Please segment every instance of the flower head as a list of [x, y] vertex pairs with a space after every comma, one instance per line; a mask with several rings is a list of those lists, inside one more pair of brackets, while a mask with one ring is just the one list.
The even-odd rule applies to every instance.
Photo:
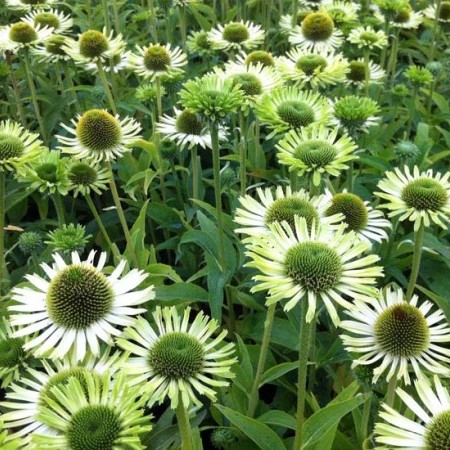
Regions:
[[405, 76], [409, 81], [414, 88], [419, 88], [431, 84], [434, 78], [432, 73], [426, 68], [413, 65], [408, 68], [405, 72]]
[[92, 109], [87, 111], [82, 115], [78, 115], [77, 120], [72, 120], [73, 127], [61, 124], [64, 129], [75, 137], [68, 137], [60, 135], [56, 136], [60, 144], [58, 148], [65, 153], [73, 154], [75, 158], [81, 159], [86, 158], [94, 162], [98, 162], [103, 160], [110, 161], [121, 156], [128, 150], [127, 146], [132, 145], [136, 140], [140, 138], [139, 134], [141, 130], [140, 124], [131, 117], [127, 117], [121, 120], [118, 115], [114, 116], [104, 110]]
[[71, 377], [66, 383], [53, 387], [44, 399], [46, 405], [41, 407], [37, 417], [44, 425], [52, 427], [56, 432], [51, 434], [41, 434], [37, 430], [31, 439], [36, 447], [42, 450], [62, 449], [81, 450], [110, 450], [130, 448], [143, 449], [139, 436], [151, 430], [150, 417], [144, 415], [144, 405], [145, 399], [141, 397], [138, 389], [128, 384], [125, 375], [119, 373], [113, 381], [108, 372], [100, 376], [87, 372], [82, 379]]
[[196, 54], [200, 56], [207, 56], [213, 54], [214, 50], [212, 45], [209, 39], [209, 35], [207, 31], [202, 30], [200, 31], [194, 31], [188, 36], [186, 44], [190, 54], [191, 53]]
[[289, 171], [295, 171], [300, 177], [308, 173], [311, 177], [315, 186], [320, 184], [322, 176], [326, 173], [333, 176], [339, 176], [341, 171], [348, 168], [347, 162], [358, 157], [352, 153], [357, 148], [353, 140], [345, 134], [338, 137], [338, 129], [330, 130], [322, 126], [318, 126], [299, 130], [300, 131], [293, 130], [286, 134], [284, 138], [276, 146], [278, 152], [277, 156], [280, 163], [289, 167]]
[[[423, 16], [421, 13], [413, 11], [409, 4], [394, 14], [391, 21], [390, 20], [390, 25], [395, 28], [410, 29], [416, 29], [421, 24], [423, 20]], [[384, 21], [384, 15], [375, 13], [375, 17], [379, 18], [380, 21]]]
[[181, 68], [187, 64], [187, 60], [186, 56], [179, 47], [172, 47], [171, 44], [162, 45], [158, 44], [152, 44], [147, 47], [136, 46], [137, 54], [130, 54], [129, 58], [129, 62], [131, 69], [135, 70], [136, 74], [147, 79], [152, 79], [163, 76], [181, 72], [184, 70]]
[[415, 449], [446, 450], [450, 437], [449, 431], [450, 413], [450, 395], [448, 389], [442, 385], [438, 375], [433, 376], [433, 386], [426, 378], [415, 381], [415, 391], [420, 401], [416, 400], [413, 396], [400, 388], [396, 389], [396, 394], [407, 407], [409, 411], [402, 414], [386, 404], [382, 404], [382, 411], [378, 414], [384, 422], [375, 423], [375, 439], [378, 443], [390, 445], [388, 447]]
[[264, 32], [259, 25], [255, 25], [248, 21], [247, 22], [242, 21], [238, 22], [231, 22], [225, 25], [218, 24], [217, 27], [209, 31], [208, 38], [214, 48], [226, 51], [235, 51], [252, 49], [260, 45], [264, 39]]
[[214, 121], [223, 119], [229, 114], [236, 111], [243, 104], [244, 94], [240, 88], [230, 79], [225, 79], [220, 77], [215, 74], [210, 74], [196, 79], [187, 81], [180, 93], [181, 102], [183, 106], [199, 114], [205, 118]]
[[322, 124], [327, 125], [330, 120], [330, 108], [328, 103], [323, 96], [313, 91], [304, 91], [296, 87], [289, 87], [277, 89], [268, 94], [264, 95], [256, 107], [256, 114], [261, 122], [273, 130], [269, 137], [289, 131], [318, 126]]
[[358, 12], [360, 8], [359, 4], [355, 2], [349, 1], [329, 0], [321, 4], [319, 10], [328, 13], [332, 18], [335, 23], [339, 24], [350, 23], [354, 22], [358, 20]]
[[33, 231], [28, 231], [20, 234], [18, 241], [19, 248], [23, 254], [35, 256], [39, 254], [44, 248], [43, 238], [41, 234], [37, 232]]
[[247, 54], [247, 53], [243, 52], [236, 56], [236, 61], [240, 66], [245, 65], [247, 66], [252, 65], [256, 65], [260, 64], [266, 67], [275, 67], [275, 60], [272, 54], [266, 51], [260, 50], [255, 50]]
[[9, 8], [13, 10], [24, 11], [38, 10], [50, 8], [58, 1], [56, 0], [5, 0], [5, 5]]
[[385, 71], [377, 64], [370, 60], [368, 64], [364, 62], [363, 58], [359, 58], [350, 62], [348, 66], [349, 70], [346, 76], [346, 85], [352, 85], [357, 86], [361, 88], [365, 85], [366, 73], [368, 71], [368, 80], [369, 84], [381, 84], [385, 76]]
[[345, 313], [352, 319], [341, 321], [340, 326], [346, 333], [340, 336], [348, 352], [357, 353], [353, 365], [368, 365], [375, 366], [373, 373], [374, 384], [381, 375], [385, 374], [387, 382], [394, 376], [398, 379], [403, 378], [406, 384], [410, 383], [409, 372], [411, 368], [417, 377], [423, 376], [423, 370], [443, 375], [450, 376], [450, 369], [441, 363], [450, 363], [450, 350], [442, 344], [450, 341], [450, 329], [447, 324], [445, 316], [441, 310], [430, 312], [433, 306], [431, 302], [425, 301], [418, 305], [418, 298], [415, 294], [410, 301], [405, 300], [402, 289], [395, 291], [388, 288], [384, 293], [380, 292], [379, 297], [371, 299], [370, 302], [358, 302]]
[[423, 12], [425, 16], [431, 19], [436, 20], [442, 23], [450, 23], [450, 1], [443, 1], [439, 3], [439, 9], [438, 7], [438, 3], [428, 6]]
[[366, 27], [358, 27], [353, 29], [350, 33], [348, 37], [348, 42], [355, 44], [360, 48], [374, 49], [375, 48], [382, 48], [387, 45], [388, 40], [386, 35], [382, 30], [375, 31], [372, 27], [368, 26]]
[[40, 61], [53, 63], [61, 61], [67, 61], [71, 59], [64, 49], [66, 42], [67, 37], [60, 35], [54, 34], [51, 36], [42, 43], [32, 49], [32, 54], [37, 57]]
[[96, 266], [94, 264], [95, 251], [91, 251], [87, 259], [82, 261], [77, 253], [72, 253], [72, 261], [67, 265], [58, 253], [52, 255], [55, 262], [51, 268], [45, 263], [41, 265], [49, 280], [36, 274], [25, 277], [35, 287], [14, 288], [13, 293], [13, 300], [17, 303], [10, 306], [9, 310], [15, 313], [10, 317], [12, 326], [27, 324], [15, 333], [15, 338], [39, 333], [23, 347], [32, 350], [40, 357], [49, 354], [51, 358], [61, 358], [70, 353], [75, 360], [82, 360], [87, 352], [87, 345], [94, 356], [99, 354], [99, 339], [107, 343], [111, 343], [111, 335], [119, 336], [121, 332], [117, 327], [131, 324], [135, 320], [131, 317], [146, 311], [138, 306], [154, 298], [153, 285], [138, 291], [134, 290], [147, 276], [135, 268], [119, 280], [127, 262], [124, 259], [110, 275], [104, 275], [102, 271], [106, 261], [106, 253], [102, 253]]
[[62, 12], [58, 11], [54, 9], [48, 10], [34, 10], [25, 15], [23, 19], [24, 22], [29, 24], [34, 27], [40, 26], [41, 27], [47, 27], [51, 29], [53, 33], [58, 34], [63, 34], [69, 32], [71, 27], [73, 26], [73, 19]]
[[309, 14], [302, 20], [301, 25], [294, 28], [291, 32], [289, 38], [290, 43], [303, 49], [309, 50], [313, 49], [319, 51], [333, 50], [341, 45], [343, 41], [343, 33], [335, 27], [334, 22], [331, 16], [325, 12], [315, 12], [310, 14]]
[[254, 238], [254, 242], [246, 253], [252, 260], [246, 266], [257, 268], [261, 273], [252, 278], [258, 283], [252, 288], [252, 292], [268, 290], [267, 305], [286, 299], [285, 310], [290, 310], [300, 301], [308, 301], [307, 322], [313, 321], [318, 299], [323, 302], [334, 324], [338, 324], [339, 320], [335, 303], [350, 309], [351, 303], [343, 296], [358, 299], [369, 300], [376, 294], [375, 277], [382, 276], [382, 268], [373, 264], [380, 259], [375, 255], [361, 256], [369, 248], [368, 244], [355, 239], [354, 232], [346, 233], [346, 226], [342, 224], [337, 228], [325, 222], [309, 228], [304, 218], [294, 217], [294, 228], [285, 222], [281, 223], [275, 222], [269, 225], [270, 234]]
[[101, 168], [96, 164], [89, 164], [89, 163], [77, 160], [73, 160], [68, 167], [67, 171], [70, 184], [70, 189], [73, 189], [73, 194], [75, 198], [80, 194], [84, 196], [90, 194], [91, 190], [100, 196], [103, 191], [108, 189], [107, 185], [110, 177], [109, 171], [105, 168]]
[[82, 253], [86, 245], [92, 236], [90, 235], [86, 235], [86, 231], [84, 226], [77, 224], [78, 225], [71, 224], [63, 224], [61, 227], [49, 232], [47, 235], [48, 240], [44, 242], [52, 248], [52, 251], [68, 254], [75, 252]]
[[128, 327], [121, 338], [117, 340], [118, 345], [136, 356], [129, 359], [124, 369], [130, 376], [134, 376], [134, 383], [139, 384], [148, 395], [150, 404], [157, 402], [162, 403], [168, 396], [171, 402], [171, 407], [175, 410], [180, 400], [187, 409], [191, 404], [202, 405], [197, 395], [204, 395], [213, 401], [217, 400], [215, 388], [229, 385], [228, 379], [234, 376], [230, 369], [237, 360], [234, 356], [234, 343], [222, 344], [227, 333], [224, 329], [216, 337], [212, 337], [220, 326], [214, 319], [210, 319], [200, 311], [193, 322], [189, 324], [190, 308], [186, 308], [181, 318], [174, 307], [161, 309], [159, 306], [153, 314], [156, 325], [155, 329], [143, 318], [139, 318], [133, 327]]
[[404, 166], [403, 172], [397, 167], [394, 172], [386, 172], [387, 178], [379, 182], [378, 187], [383, 191], [374, 193], [381, 198], [386, 200], [390, 203], [381, 204], [380, 207], [390, 209], [389, 217], [400, 216], [399, 220], [402, 221], [408, 219], [413, 222], [416, 231], [422, 223], [427, 227], [433, 222], [445, 229], [450, 218], [450, 184], [448, 180], [450, 176], [450, 172], [446, 172], [443, 176], [439, 173], [434, 175], [431, 169], [425, 172], [421, 172], [417, 166], [414, 166], [412, 174], [408, 166]]
[[0, 121], [0, 171], [10, 170], [11, 171], [27, 162], [31, 161], [38, 156], [42, 148], [42, 143], [37, 134], [31, 133], [15, 122], [8, 120]]
[[5, 26], [7, 27], [0, 28], [0, 50], [13, 52], [17, 52], [19, 49], [24, 48], [33, 47], [45, 41], [52, 33], [52, 29], [47, 27], [43, 27], [39, 25], [33, 25], [25, 21], [21, 21]]

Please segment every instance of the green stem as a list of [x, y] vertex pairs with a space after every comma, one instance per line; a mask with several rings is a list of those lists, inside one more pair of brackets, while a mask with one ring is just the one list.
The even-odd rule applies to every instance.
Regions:
[[289, 173], [290, 177], [290, 184], [292, 191], [292, 192], [296, 192], [298, 189], [298, 174], [296, 170], [294, 170]]
[[33, 105], [36, 117], [38, 121], [40, 132], [44, 141], [44, 143], [48, 144], [47, 140], [46, 131], [43, 119], [40, 111], [39, 104], [37, 98], [37, 94], [36, 89], [32, 75], [32, 71], [30, 63], [29, 50], [28, 48], [24, 48], [24, 55], [23, 62], [24, 60], [25, 70], [26, 74], [31, 95]]
[[72, 97], [75, 107], [75, 111], [78, 112], [81, 110], [80, 105], [79, 105], [74, 83], [70, 72], [68, 64], [65, 62], [63, 62], [63, 66], [65, 77], [69, 85], [69, 89], [71, 93]]
[[434, 22], [431, 41], [431, 45], [430, 52], [428, 56], [428, 61], [433, 61], [436, 44], [438, 33], [438, 31], [440, 26], [438, 18], [439, 18], [439, 13], [441, 6], [441, 0], [437, 0], [436, 5], [436, 14]]
[[302, 448], [303, 434], [303, 427], [305, 420], [305, 416], [304, 412], [305, 408], [306, 392], [307, 369], [309, 353], [311, 332], [310, 328], [315, 325], [314, 318], [312, 323], [306, 323], [306, 316], [308, 308], [308, 301], [304, 298], [301, 302], [301, 316], [300, 320], [301, 326], [299, 344], [299, 361], [298, 374], [297, 397], [296, 428], [295, 440], [294, 441], [293, 450], [299, 450]]
[[183, 201], [182, 194], [183, 191], [176, 170], [175, 164], [173, 159], [170, 159], [170, 166], [174, 180], [176, 188], [176, 192], [177, 200], [181, 208], [183, 209], [184, 199]]
[[119, 34], [120, 32], [120, 22], [119, 7], [117, 1], [118, 0], [112, 0], [112, 6], [116, 33]]
[[198, 200], [199, 198], [200, 184], [199, 175], [199, 165], [198, 150], [196, 144], [191, 150], [192, 177], [192, 185], [193, 199], [194, 199]]
[[270, 341], [272, 328], [276, 309], [276, 303], [269, 305], [266, 314], [266, 318], [264, 324], [264, 332], [259, 357], [257, 369], [248, 403], [247, 416], [253, 419], [259, 399], [258, 392], [262, 376], [264, 372]]
[[121, 205], [120, 199], [115, 181], [113, 170], [110, 162], [107, 160], [106, 165], [110, 173], [110, 183], [111, 191], [118, 215], [125, 237], [128, 248], [131, 256], [132, 262], [135, 267], [138, 267], [138, 261], [134, 247], [131, 239], [131, 235], [126, 220], [123, 209]]
[[5, 247], [4, 238], [5, 216], [5, 172], [2, 170], [0, 170], [0, 298], [3, 294], [3, 286], [6, 278], [6, 274]]
[[369, 91], [370, 71], [369, 65], [370, 59], [370, 50], [369, 48], [365, 48], [364, 53], [365, 74], [364, 93], [364, 94], [367, 98], [369, 95]]
[[387, 72], [387, 76], [388, 78], [390, 73], [391, 75], [391, 86], [393, 86], [395, 81], [396, 72], [397, 60], [399, 44], [399, 40], [400, 28], [396, 28], [394, 37], [394, 41], [392, 47], [391, 54], [391, 58], [389, 63], [389, 67]]
[[157, 121], [162, 115], [162, 94], [161, 81], [160, 77], [156, 77], [156, 83], [157, 111]]
[[97, 211], [97, 209], [90, 195], [91, 194], [86, 194], [85, 197], [87, 203], [93, 215], [102, 234], [107, 244], [109, 249], [113, 255], [115, 260], [120, 260], [120, 255], [117, 251], [117, 247], [113, 246], [113, 244], [106, 229], [100, 216]]
[[109, 13], [109, 9], [108, 0], [102, 0], [103, 13], [105, 21], [105, 24], [106, 34], [109, 35], [111, 30], [111, 26]]
[[187, 33], [186, 14], [186, 9], [183, 5], [179, 8], [180, 28], [182, 42], [182, 46], [183, 50], [186, 50]]
[[388, 385], [385, 402], [388, 406], [393, 407], [395, 399], [395, 393], [397, 386], [397, 370], [389, 380]]
[[292, 3], [293, 8], [292, 11], [292, 24], [291, 22], [293, 29], [297, 24], [297, 19], [299, 2], [296, 0], [294, 0]]
[[194, 450], [194, 445], [192, 431], [188, 415], [188, 411], [184, 406], [182, 401], [180, 398], [176, 411], [177, 420], [181, 437], [181, 450]]
[[240, 143], [239, 147], [240, 163], [240, 191], [241, 195], [245, 195], [246, 189], [247, 174], [246, 173], [247, 151], [246, 136], [246, 125], [247, 121], [243, 111], [239, 111], [240, 127]]
[[58, 219], [59, 227], [63, 227], [61, 226], [65, 224], [65, 210], [61, 195], [61, 194], [57, 192], [53, 197], [53, 199]]
[[151, 33], [153, 37], [154, 42], [158, 42], [157, 30], [156, 21], [156, 17], [154, 4], [154, 0], [148, 0], [148, 4], [147, 2], [149, 12], [150, 14], [150, 23]]
[[353, 177], [353, 171], [354, 167], [353, 160], [352, 160], [348, 162], [347, 179], [347, 188], [349, 193], [352, 193], [353, 191], [354, 182]]
[[109, 84], [101, 61], [100, 58], [97, 62], [97, 66], [100, 79], [104, 87], [108, 100], [111, 111], [116, 115], [117, 114], [117, 110]]
[[372, 395], [370, 395], [365, 401], [363, 406], [363, 410], [361, 422], [360, 433], [360, 438], [361, 446], [363, 447], [365, 441], [367, 436], [370, 417], [372, 401]]
[[223, 273], [225, 270], [225, 257], [224, 232], [222, 210], [221, 185], [220, 174], [220, 161], [219, 134], [218, 124], [216, 122], [212, 122], [210, 127], [211, 131], [211, 136], [213, 155], [213, 170], [214, 182], [215, 200], [217, 216], [218, 242], [219, 242], [219, 263]]
[[413, 111], [415, 111], [415, 106], [417, 98], [417, 88], [414, 88], [413, 90], [412, 101], [411, 100], [412, 107], [410, 111], [409, 112], [409, 117], [406, 135], [406, 138], [410, 138], [409, 137], [411, 133], [413, 121]]
[[[160, 152], [159, 147], [160, 140], [159, 133], [155, 133], [154, 137], [155, 145], [158, 150], [158, 161], [160, 168], [160, 188], [163, 201], [166, 203], [167, 197], [164, 180], [164, 169], [163, 171], [164, 166], [163, 159]], [[156, 130], [156, 124], [159, 120], [162, 115], [162, 96], [161, 81], [160, 77], [156, 77], [156, 85], [157, 115], [154, 128]]]
[[20, 97], [20, 93], [15, 75], [15, 71], [12, 66], [11, 56], [7, 55], [6, 60], [9, 66], [9, 73], [11, 82], [13, 89], [15, 99], [15, 103], [19, 117], [20, 117], [21, 123], [24, 127], [27, 127], [27, 123], [26, 118], [24, 111], [22, 107], [22, 103]]
[[420, 267], [421, 258], [422, 252], [424, 229], [425, 229], [423, 220], [421, 223], [417, 231], [415, 231], [414, 242], [414, 250], [412, 266], [410, 277], [406, 294], [406, 301], [409, 301], [411, 299], [417, 280]]
[[428, 94], [426, 109], [428, 114], [430, 114], [432, 106], [433, 95], [436, 89], [437, 83], [437, 78], [435, 77], [430, 88], [429, 95]]

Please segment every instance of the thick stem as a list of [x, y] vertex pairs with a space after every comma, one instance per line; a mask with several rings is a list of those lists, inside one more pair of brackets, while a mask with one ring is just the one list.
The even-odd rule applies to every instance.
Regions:
[[198, 150], [196, 145], [191, 149], [191, 153], [192, 175], [192, 185], [193, 199], [199, 199], [199, 193], [200, 189], [199, 182], [200, 184], [199, 177], [199, 165]]
[[305, 297], [301, 302], [301, 316], [300, 320], [301, 326], [299, 344], [299, 361], [298, 374], [297, 397], [296, 428], [295, 440], [294, 441], [293, 450], [299, 450], [302, 448], [303, 432], [303, 427], [305, 420], [305, 416], [304, 411], [305, 407], [306, 393], [307, 369], [310, 345], [311, 327], [315, 325], [314, 318], [311, 323], [307, 323], [306, 318], [308, 307], [308, 302]]
[[252, 418], [254, 416], [259, 399], [258, 391], [262, 376], [264, 372], [270, 342], [271, 334], [276, 307], [276, 303], [269, 305], [267, 310], [266, 317], [264, 324], [264, 332], [259, 357], [257, 369], [248, 403], [247, 416]]
[[170, 159], [170, 166], [174, 180], [175, 183], [177, 200], [180, 206], [180, 208], [183, 208], [184, 201], [182, 195], [183, 190], [182, 189], [178, 175], [176, 171], [175, 163], [174, 163], [173, 159]]
[[0, 298], [3, 294], [3, 286], [5, 281], [6, 275], [5, 277], [6, 272], [5, 267], [6, 267], [5, 256], [4, 233], [5, 221], [5, 172], [2, 170], [0, 170]]
[[397, 371], [396, 371], [389, 381], [386, 395], [385, 402], [388, 406], [393, 407], [395, 399], [395, 393], [397, 386]]
[[370, 71], [369, 65], [370, 59], [370, 50], [369, 48], [365, 48], [364, 53], [365, 74], [364, 93], [365, 96], [368, 97], [369, 91]]
[[225, 257], [224, 234], [222, 211], [221, 183], [220, 176], [220, 159], [219, 136], [218, 124], [216, 122], [212, 122], [210, 127], [211, 131], [211, 135], [213, 155], [213, 168], [214, 184], [215, 198], [217, 217], [218, 241], [219, 243], [219, 263], [223, 273], [225, 270]]
[[63, 227], [61, 226], [65, 224], [65, 210], [61, 195], [61, 194], [57, 192], [53, 197], [53, 199], [58, 219], [59, 227]]
[[90, 195], [91, 194], [86, 194], [85, 197], [87, 203], [93, 215], [102, 234], [107, 244], [109, 249], [113, 255], [115, 260], [120, 260], [120, 254], [117, 252], [116, 247], [114, 247], [107, 231], [100, 216], [97, 211], [96, 207]]
[[246, 174], [247, 150], [246, 135], [246, 127], [247, 121], [244, 112], [240, 111], [239, 115], [240, 123], [240, 143], [239, 147], [240, 163], [240, 191], [241, 195], [245, 195], [246, 189], [246, 183], [247, 179]]
[[296, 170], [294, 170], [290, 172], [290, 185], [293, 192], [296, 192], [298, 188], [298, 174]]
[[[165, 187], [164, 178], [164, 166], [163, 159], [160, 152], [159, 147], [160, 140], [159, 133], [156, 132], [154, 136], [154, 143], [158, 150], [158, 160], [160, 171], [160, 188], [163, 201], [166, 202], [167, 198], [167, 195]], [[157, 115], [155, 125], [159, 120], [162, 115], [162, 96], [161, 81], [160, 77], [156, 77], [156, 83]]]
[[108, 35], [110, 34], [111, 28], [110, 18], [109, 13], [109, 9], [108, 0], [102, 0], [103, 13], [105, 21], [104, 26], [105, 24], [106, 34]]
[[184, 6], [180, 6], [182, 7], [179, 7], [180, 29], [182, 42], [182, 46], [183, 50], [186, 50], [187, 33], [186, 14], [186, 9]]
[[390, 73], [391, 75], [391, 86], [393, 86], [395, 81], [397, 62], [398, 50], [399, 46], [399, 42], [400, 28], [396, 28], [394, 37], [394, 41], [392, 46], [391, 57], [389, 64], [389, 67], [387, 72], [387, 76], [388, 78]]
[[32, 103], [34, 108], [35, 114], [39, 124], [40, 132], [45, 143], [47, 144], [47, 140], [46, 131], [43, 119], [40, 111], [39, 104], [37, 98], [37, 94], [36, 89], [32, 75], [32, 70], [30, 64], [29, 49], [25, 47], [24, 51], [24, 55], [23, 62], [24, 60], [25, 70], [26, 74], [31, 95]]
[[117, 114], [117, 110], [113, 97], [103, 66], [103, 65], [100, 59], [97, 62], [97, 66], [100, 79], [104, 87], [107, 97], [111, 111], [116, 115]]
[[299, 3], [298, 0], [293, 0], [292, 5], [293, 9], [292, 10], [292, 22], [291, 24], [293, 29], [297, 24], [297, 19]]
[[362, 420], [361, 418], [360, 436], [361, 446], [363, 447], [365, 441], [367, 437], [369, 421], [370, 419], [371, 408], [372, 402], [372, 396], [369, 396], [365, 401], [363, 407]]
[[109, 160], [106, 165], [110, 173], [110, 183], [111, 191], [118, 215], [125, 237], [127, 245], [129, 249], [133, 265], [138, 268], [138, 261], [134, 247], [131, 238], [131, 236], [121, 204], [120, 199], [114, 177], [113, 169]]
[[438, 18], [439, 18], [439, 13], [441, 6], [441, 1], [443, 0], [437, 0], [436, 3], [436, 14], [434, 22], [433, 30], [432, 34], [431, 43], [430, 54], [429, 52], [428, 59], [429, 61], [433, 61], [436, 44], [438, 33], [440, 26]]
[[183, 404], [182, 400], [180, 398], [176, 411], [177, 420], [180, 433], [181, 437], [181, 450], [194, 450], [194, 445], [192, 431], [189, 419], [187, 410]]
[[15, 75], [15, 71], [12, 66], [11, 56], [7, 52], [6, 56], [6, 60], [9, 66], [9, 73], [11, 82], [13, 89], [15, 100], [15, 104], [17, 108], [17, 111], [21, 121], [22, 126], [27, 127], [27, 123], [26, 118], [24, 111], [22, 107], [22, 103], [20, 97], [20, 93]]
[[406, 299], [408, 302], [411, 298], [414, 291], [415, 285], [417, 281], [420, 266], [422, 251], [424, 231], [425, 228], [422, 220], [419, 229], [415, 232], [414, 241], [414, 250], [412, 266], [410, 277], [406, 294]]
[[412, 102], [411, 100], [412, 107], [410, 111], [409, 112], [409, 117], [406, 135], [406, 138], [410, 138], [409, 137], [411, 133], [413, 121], [413, 112], [415, 111], [415, 107], [417, 98], [417, 88], [413, 88]]
[[348, 164], [347, 177], [347, 188], [349, 193], [352, 193], [353, 191], [354, 182], [353, 178], [353, 174], [354, 164], [352, 159]]

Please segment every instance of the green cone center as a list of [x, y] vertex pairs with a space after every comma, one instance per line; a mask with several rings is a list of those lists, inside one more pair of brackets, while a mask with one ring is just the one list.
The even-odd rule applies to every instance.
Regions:
[[410, 357], [417, 356], [423, 352], [427, 347], [429, 342], [429, 329], [425, 318], [420, 310], [416, 307], [405, 302], [396, 304], [381, 313], [377, 319], [374, 326], [374, 331], [376, 340], [381, 349], [390, 355], [397, 357]]
[[202, 344], [194, 337], [182, 332], [173, 332], [164, 335], [154, 344], [149, 353], [149, 362], [154, 371], [159, 375], [173, 379], [188, 379], [199, 373], [203, 369], [205, 353]]
[[341, 259], [335, 250], [322, 243], [314, 242], [304, 242], [295, 245], [288, 250], [284, 263], [286, 275], [292, 278], [294, 282], [298, 284], [308, 291], [321, 292], [334, 288], [339, 282], [342, 272], [342, 264]]
[[79, 162], [81, 163], [76, 163], [69, 169], [68, 177], [71, 183], [75, 185], [82, 185], [86, 186], [95, 183], [97, 180], [97, 170], [86, 163]]
[[450, 20], [450, 2], [448, 1], [444, 1], [443, 3], [442, 1], [439, 11], [439, 19], [447, 21]]
[[349, 65], [350, 72], [346, 75], [348, 79], [355, 82], [360, 82], [365, 81], [365, 76], [367, 68], [368, 69], [365, 63], [364, 62], [356, 61], [352, 61]]
[[171, 61], [171, 57], [169, 53], [165, 47], [158, 45], [154, 45], [149, 47], [146, 51], [144, 55], [144, 64], [147, 69], [151, 71], [158, 72], [165, 71], [170, 65]]
[[98, 270], [86, 264], [73, 264], [68, 266], [58, 273], [55, 278], [51, 281], [46, 300], [47, 307], [49, 315], [52, 321], [58, 325], [70, 329], [84, 329], [103, 318], [110, 312], [114, 297], [113, 291], [106, 277]]
[[335, 159], [337, 152], [334, 146], [327, 141], [323, 140], [312, 140], [298, 145], [295, 152], [295, 156], [307, 166], [313, 168], [319, 168], [324, 167], [329, 164]]
[[42, 27], [57, 28], [60, 26], [60, 22], [57, 16], [51, 13], [47, 13], [43, 12], [44, 13], [37, 14], [34, 18], [34, 24], [35, 26], [39, 25]]
[[50, 183], [56, 183], [58, 180], [58, 169], [56, 164], [52, 163], [43, 163], [36, 168], [36, 173], [40, 179]]
[[450, 409], [439, 413], [434, 416], [431, 422], [427, 425], [424, 438], [426, 445], [425, 450], [450, 450]]
[[436, 180], [428, 178], [421, 178], [410, 182], [404, 187], [401, 193], [401, 197], [408, 207], [418, 210], [422, 210], [437, 211], [445, 206], [448, 200], [448, 194], [445, 188]]
[[202, 122], [199, 118], [191, 109], [186, 109], [180, 113], [176, 119], [176, 130], [181, 133], [192, 135], [197, 135], [197, 136], [201, 135], [203, 128]]
[[23, 22], [19, 22], [12, 25], [10, 29], [9, 36], [12, 41], [23, 44], [27, 44], [37, 40], [38, 39], [38, 35], [34, 28], [27, 23]]
[[319, 55], [310, 54], [312, 55], [305, 55], [299, 58], [296, 63], [296, 67], [307, 75], [310, 76], [316, 73], [320, 73], [327, 65], [327, 62], [325, 58]]
[[319, 216], [317, 210], [309, 201], [293, 196], [275, 200], [273, 204], [269, 207], [265, 216], [265, 222], [267, 225], [275, 222], [281, 223], [279, 222], [286, 221], [293, 229], [295, 225], [295, 217], [297, 216], [305, 219], [309, 229], [314, 219], [318, 224]]
[[7, 339], [0, 341], [0, 368], [12, 368], [20, 365], [22, 359], [25, 353], [22, 347], [24, 343], [24, 340], [20, 338], [7, 338]]
[[6, 134], [0, 134], [0, 161], [3, 161], [11, 159], [20, 157], [25, 149], [23, 142], [17, 137]]
[[368, 213], [367, 208], [361, 198], [351, 193], [338, 193], [333, 198], [329, 207], [326, 212], [326, 215], [329, 216], [340, 213], [344, 215], [344, 221], [347, 225], [347, 230], [358, 231], [366, 227], [368, 220]]
[[325, 13], [316, 12], [310, 14], [305, 17], [301, 24], [301, 28], [304, 36], [309, 40], [314, 41], [324, 41], [331, 37], [333, 33], [334, 27], [333, 19], [329, 15]]
[[410, 8], [405, 8], [400, 11], [397, 14], [394, 18], [394, 22], [397, 23], [407, 23], [410, 19], [411, 15], [411, 11]]
[[89, 30], [80, 35], [79, 41], [79, 49], [81, 54], [87, 58], [95, 58], [101, 56], [104, 52], [108, 50], [109, 44], [107, 39], [101, 32], [94, 30]]
[[45, 42], [45, 47], [47, 51], [48, 52], [55, 55], [59, 55], [63, 56], [67, 54], [66, 53], [63, 49], [62, 47], [65, 43], [65, 38], [62, 36], [56, 36], [56, 35], [48, 38]]
[[253, 74], [247, 73], [243, 73], [241, 74], [232, 75], [232, 79], [236, 84], [240, 84], [240, 88], [246, 96], [254, 96], [262, 94], [262, 84], [259, 78]]
[[370, 31], [364, 31], [359, 37], [360, 41], [361, 41], [367, 45], [375, 44], [379, 39], [378, 35], [374, 32]]
[[265, 51], [260, 50], [256, 50], [248, 54], [245, 61], [246, 65], [255, 64], [261, 63], [264, 66], [274, 67], [275, 63], [274, 59], [271, 55], [271, 54]]
[[314, 110], [310, 106], [303, 102], [299, 101], [286, 101], [281, 104], [277, 107], [277, 112], [280, 118], [294, 128], [300, 128], [308, 125], [315, 121], [315, 117]]
[[117, 412], [109, 406], [99, 405], [88, 405], [76, 412], [71, 418], [66, 432], [70, 450], [111, 450], [123, 447], [116, 445], [117, 438], [118, 439], [123, 428], [122, 420]]
[[224, 28], [222, 34], [222, 38], [227, 41], [232, 43], [236, 43], [238, 44], [246, 40], [250, 37], [249, 31], [245, 25], [240, 23], [228, 23]]

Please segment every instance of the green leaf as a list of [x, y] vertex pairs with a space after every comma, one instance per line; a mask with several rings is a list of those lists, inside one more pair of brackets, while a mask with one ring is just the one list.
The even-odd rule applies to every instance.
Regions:
[[172, 285], [155, 286], [156, 298], [157, 301], [172, 303], [195, 302], [208, 302], [208, 293], [202, 288], [194, 284], [180, 282]]
[[250, 439], [258, 445], [261, 450], [287, 450], [280, 437], [270, 428], [266, 425], [248, 417], [222, 405], [216, 405], [216, 407], [232, 424], [238, 428]]
[[290, 362], [282, 363], [276, 366], [272, 367], [265, 372], [262, 377], [260, 386], [269, 383], [276, 380], [287, 373], [294, 370], [298, 368], [298, 361]]
[[234, 383], [240, 390], [247, 394], [249, 394], [251, 391], [254, 379], [254, 375], [253, 368], [251, 363], [249, 354], [247, 348], [239, 335], [236, 334], [236, 339], [238, 344], [239, 354], [239, 358], [240, 364], [233, 367], [233, 371], [236, 375]]
[[[147, 200], [143, 205], [141, 209], [138, 217], [130, 231], [132, 244], [138, 260], [138, 267], [143, 268], [147, 266], [150, 253], [145, 247], [146, 225], [146, 213], [149, 200]], [[125, 251], [128, 260], [131, 260], [131, 250], [128, 245]]]
[[279, 410], [271, 410], [258, 417], [258, 421], [271, 425], [280, 426], [288, 429], [295, 430], [296, 428], [296, 421], [294, 417], [283, 411]]

